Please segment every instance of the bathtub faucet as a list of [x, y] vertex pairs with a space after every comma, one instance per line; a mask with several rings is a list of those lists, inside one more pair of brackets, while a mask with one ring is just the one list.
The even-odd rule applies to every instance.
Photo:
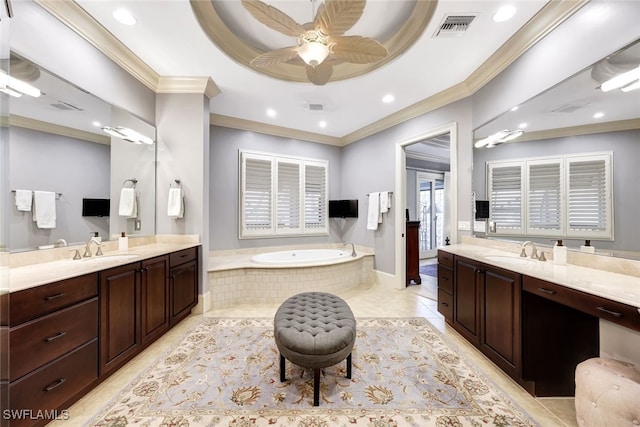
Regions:
[[351, 255], [352, 257], [356, 257], [357, 255], [357, 253], [356, 253], [354, 244], [350, 242], [348, 242], [344, 244], [345, 246], [350, 245], [352, 246], [352, 251]]

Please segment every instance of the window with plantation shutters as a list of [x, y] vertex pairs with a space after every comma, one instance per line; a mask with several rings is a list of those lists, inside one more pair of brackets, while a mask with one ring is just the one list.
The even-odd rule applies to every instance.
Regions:
[[328, 200], [328, 163], [324, 161], [306, 159], [240, 150], [240, 168], [240, 238], [249, 238], [319, 234], [328, 234], [327, 208]]
[[491, 220], [495, 223], [496, 229], [496, 234], [518, 234], [524, 232], [523, 222], [523, 195], [524, 191], [523, 186], [523, 166], [521, 162], [515, 163], [488, 164], [487, 170], [488, 176], [488, 191], [490, 202], [490, 210]]
[[563, 200], [562, 196], [564, 187], [562, 178], [563, 174], [562, 160], [555, 159], [548, 160], [535, 160], [527, 161], [527, 169], [528, 173], [527, 180], [527, 234], [555, 235], [561, 236], [563, 232]]
[[490, 200], [490, 221], [495, 223], [495, 231], [490, 234], [560, 237], [564, 236], [573, 238], [610, 240], [614, 238], [613, 229], [612, 152], [537, 158], [532, 158], [515, 161], [497, 161], [487, 162], [487, 189]]
[[571, 236], [599, 238], [613, 238], [612, 213], [611, 155], [607, 154], [569, 157], [566, 159], [568, 172], [567, 180], [568, 192], [567, 202], [568, 208], [568, 223], [567, 234]]

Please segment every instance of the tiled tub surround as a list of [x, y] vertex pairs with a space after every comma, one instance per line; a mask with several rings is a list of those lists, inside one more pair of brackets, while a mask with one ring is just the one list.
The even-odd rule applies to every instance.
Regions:
[[294, 294], [309, 291], [322, 291], [332, 293], [342, 293], [373, 281], [373, 253], [371, 249], [356, 246], [357, 257], [349, 257], [337, 262], [306, 266], [298, 265], [283, 265], [271, 266], [254, 264], [251, 259], [255, 254], [297, 249], [344, 249], [342, 243], [333, 245], [290, 247], [279, 247], [226, 251], [211, 251], [209, 258], [209, 283], [212, 307], [217, 309], [230, 307], [239, 304], [251, 304], [280, 303]]

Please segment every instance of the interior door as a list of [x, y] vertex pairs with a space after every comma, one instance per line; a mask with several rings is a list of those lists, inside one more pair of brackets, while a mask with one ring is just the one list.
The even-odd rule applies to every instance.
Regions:
[[444, 221], [445, 215], [444, 208], [445, 204], [444, 181], [444, 176], [440, 174], [418, 172], [417, 175], [417, 190], [418, 194], [416, 198], [417, 204], [416, 209], [420, 223], [419, 246], [421, 259], [428, 258], [434, 258], [437, 254], [437, 247], [444, 245]]

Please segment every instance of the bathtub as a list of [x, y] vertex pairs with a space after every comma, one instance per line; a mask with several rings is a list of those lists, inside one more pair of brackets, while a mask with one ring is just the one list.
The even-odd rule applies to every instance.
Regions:
[[330, 264], [349, 261], [352, 259], [352, 252], [338, 249], [304, 249], [302, 250], [296, 250], [269, 252], [256, 255], [251, 258], [252, 263], [260, 265], [271, 265], [276, 266], [293, 265], [298, 266], [302, 265], [307, 266], [312, 266]]
[[370, 250], [357, 250], [357, 256], [353, 258], [351, 248], [333, 247], [299, 248], [273, 247], [257, 254], [255, 250], [210, 253], [208, 277], [211, 307], [226, 308], [240, 304], [263, 303], [280, 304], [287, 298], [300, 292], [321, 291], [338, 294], [348, 291], [362, 285], [372, 284], [374, 252]]

